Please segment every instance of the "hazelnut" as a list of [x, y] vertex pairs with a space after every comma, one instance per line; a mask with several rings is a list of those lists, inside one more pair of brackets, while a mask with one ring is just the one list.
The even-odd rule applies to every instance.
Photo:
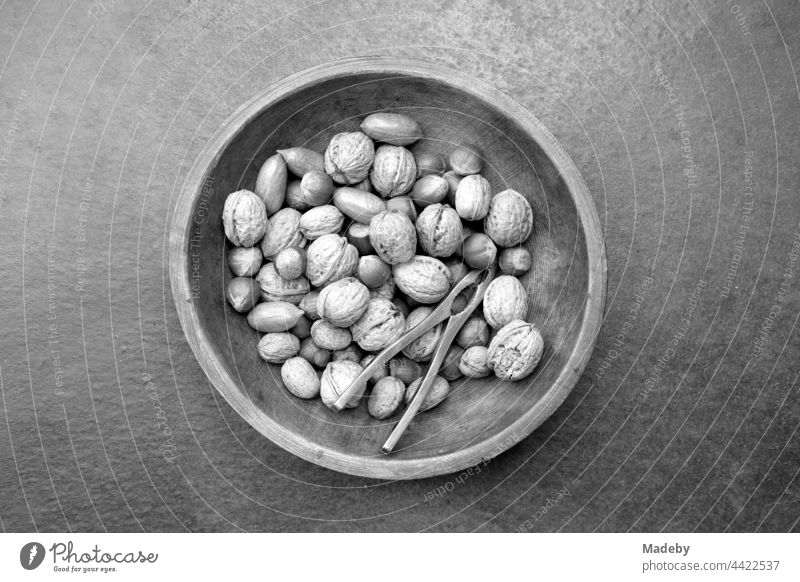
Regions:
[[228, 254], [228, 264], [233, 274], [239, 277], [252, 277], [257, 273], [262, 264], [263, 256], [259, 247], [256, 246], [252, 247], [233, 247]]
[[325, 171], [339, 184], [354, 184], [363, 181], [367, 176], [374, 159], [375, 151], [373, 142], [368, 136], [361, 132], [346, 132], [334, 135], [327, 148], [324, 157]]
[[488, 351], [486, 347], [480, 346], [473, 346], [466, 349], [462, 355], [459, 364], [459, 368], [463, 375], [469, 378], [483, 378], [489, 376], [492, 372], [487, 363]]
[[301, 180], [300, 185], [300, 194], [302, 202], [309, 207], [315, 207], [327, 204], [331, 199], [334, 187], [332, 179], [328, 174], [318, 171], [310, 171], [305, 174]]
[[485, 269], [491, 265], [495, 260], [497, 255], [497, 248], [492, 240], [486, 235], [482, 233], [475, 233], [466, 238], [463, 244], [463, 257], [469, 266], [475, 269]]
[[414, 203], [423, 208], [433, 204], [442, 202], [447, 196], [449, 189], [448, 182], [441, 176], [432, 174], [423, 177], [416, 181], [413, 187], [410, 195]]
[[260, 357], [269, 363], [276, 364], [281, 364], [298, 353], [300, 348], [300, 344], [299, 339], [289, 333], [284, 332], [282, 333], [268, 333], [261, 338], [258, 345], [258, 352]]
[[464, 263], [463, 259], [455, 257], [447, 260], [444, 263], [450, 271], [450, 278], [453, 286], [457, 285], [469, 272], [468, 266]]
[[240, 312], [245, 312], [249, 311], [253, 308], [260, 298], [260, 288], [257, 282], [253, 279], [249, 277], [237, 277], [231, 279], [228, 284], [226, 290], [226, 296], [228, 301], [235, 311]]
[[397, 196], [386, 201], [386, 209], [389, 211], [398, 211], [408, 216], [412, 223], [415, 223], [417, 219], [417, 210], [415, 205], [410, 196], [406, 195], [404, 196]]
[[385, 283], [391, 275], [391, 268], [376, 255], [369, 255], [360, 257], [357, 273], [360, 280], [369, 288], [375, 288], [379, 287]]
[[407, 262], [413, 257], [416, 250], [417, 235], [414, 226], [405, 214], [394, 211], [384, 211], [374, 217], [370, 223], [370, 242], [380, 258], [390, 265]]
[[[431, 386], [420, 407], [418, 412], [424, 412], [433, 408], [445, 400], [449, 393], [450, 387], [449, 382], [441, 376], [435, 376]], [[409, 405], [413, 400], [424, 379], [425, 378], [419, 378], [411, 383], [406, 390], [405, 397], [406, 404]]]
[[402, 313], [404, 317], [408, 317], [411, 311], [407, 303], [403, 298], [399, 297], [395, 297], [391, 300], [397, 309]]
[[318, 287], [348, 276], [354, 273], [357, 266], [358, 254], [356, 248], [348, 243], [346, 239], [335, 234], [328, 234], [320, 237], [310, 244], [307, 251], [306, 275], [313, 286]]
[[416, 231], [422, 248], [432, 257], [447, 257], [452, 255], [461, 243], [462, 229], [461, 221], [456, 211], [448, 205], [436, 203], [425, 208], [419, 216], [416, 223]]
[[284, 159], [281, 155], [276, 153], [268, 158], [260, 168], [256, 181], [254, 192], [264, 203], [268, 217], [274, 214], [283, 206], [287, 184], [287, 168]]
[[248, 313], [247, 318], [248, 323], [252, 328], [265, 333], [285, 332], [293, 328], [297, 323], [302, 315], [302, 311], [291, 303], [280, 301], [264, 302], [257, 305]]
[[446, 161], [440, 154], [429, 152], [414, 152], [414, 157], [417, 168], [417, 177], [418, 179], [428, 175], [441, 175], [445, 173], [446, 169]]
[[410, 299], [417, 301], [422, 304], [429, 304], [438, 302], [449, 292], [451, 284], [449, 269], [439, 260], [433, 257], [416, 255], [409, 262], [394, 265], [393, 270], [394, 281], [401, 291]]
[[338, 327], [325, 320], [321, 319], [313, 323], [311, 329], [311, 337], [316, 345], [321, 348], [333, 351], [343, 349], [350, 345], [352, 338], [351, 332], [347, 329]]
[[496, 329], [500, 329], [513, 320], [524, 319], [528, 309], [528, 298], [525, 288], [516, 277], [503, 275], [494, 279], [487, 288], [483, 301], [483, 310], [484, 316], [489, 325]]
[[368, 411], [371, 416], [379, 420], [387, 418], [394, 414], [403, 400], [405, 394], [406, 388], [402, 381], [394, 377], [387, 376], [376, 382], [368, 398]]
[[324, 368], [330, 360], [331, 356], [331, 352], [321, 348], [314, 343], [313, 339], [309, 337], [303, 340], [300, 345], [299, 356], [305, 359], [310, 363], [318, 368]]
[[315, 290], [308, 293], [302, 298], [299, 304], [299, 308], [304, 312], [306, 317], [313, 321], [319, 319], [319, 315], [317, 311], [317, 300], [320, 292]]
[[225, 201], [222, 216], [223, 225], [226, 236], [231, 243], [238, 247], [253, 247], [264, 235], [269, 227], [264, 202], [255, 194], [247, 190], [240, 190], [229, 195]]
[[[331, 409], [336, 401], [360, 374], [363, 369], [358, 363], [347, 360], [341, 360], [334, 362], [330, 362], [326, 367], [322, 375], [320, 393], [323, 403]], [[346, 408], [355, 408], [363, 395], [363, 391], [359, 392], [347, 403]]]
[[472, 174], [476, 174], [481, 171], [483, 164], [483, 160], [477, 147], [470, 145], [456, 147], [449, 155], [449, 163], [452, 170], [457, 174], [464, 176]]
[[323, 205], [310, 209], [301, 216], [299, 223], [299, 228], [304, 237], [309, 240], [315, 240], [325, 234], [333, 234], [338, 233], [342, 226], [344, 221], [344, 217], [340, 211], [334, 205]]
[[310, 337], [310, 331], [312, 323], [308, 318], [302, 315], [298, 318], [296, 325], [288, 331], [302, 340]]
[[312, 399], [319, 395], [320, 391], [320, 381], [315, 370], [309, 362], [301, 357], [293, 357], [286, 360], [281, 367], [281, 378], [288, 391], [299, 398], [308, 399]]
[[475, 346], [484, 346], [488, 343], [490, 330], [487, 322], [483, 319], [479, 317], [471, 317], [465, 323], [456, 336], [455, 340], [456, 344], [465, 349]]
[[405, 319], [390, 300], [383, 299], [371, 299], [368, 304], [366, 309], [360, 319], [351, 326], [353, 340], [363, 349], [367, 351], [377, 351], [386, 347], [401, 337], [405, 330]]
[[299, 304], [305, 294], [309, 292], [310, 288], [308, 279], [303, 276], [290, 280], [281, 277], [276, 268], [274, 263], [267, 263], [260, 270], [255, 279], [260, 285], [262, 297], [267, 301], [285, 301], [297, 305]]
[[311, 205], [306, 200], [303, 194], [300, 179], [288, 181], [285, 197], [285, 205], [290, 208], [303, 212], [311, 208]]
[[456, 202], [456, 197], [457, 189], [459, 185], [462, 178], [461, 176], [452, 171], [449, 171], [443, 174], [443, 178], [447, 181], [448, 185], [448, 191], [447, 200], [450, 205], [454, 207]]
[[412, 144], [423, 136], [421, 128], [415, 120], [402, 114], [383, 112], [368, 115], [361, 124], [361, 130], [370, 137], [376, 141], [400, 146]]
[[305, 251], [298, 247], [289, 247], [279, 252], [274, 261], [275, 268], [279, 275], [285, 279], [290, 280], [294, 280], [299, 278], [304, 274], [306, 263], [306, 258]]
[[517, 381], [526, 377], [531, 374], [538, 364], [542, 356], [544, 344], [541, 334], [534, 325], [521, 320], [513, 320], [500, 329], [489, 345], [487, 356], [487, 361], [497, 377], [503, 380]]
[[[440, 323], [409, 344], [403, 350], [403, 354], [418, 362], [425, 362], [430, 360], [441, 338], [443, 331], [443, 324]], [[406, 332], [411, 331], [415, 327], [423, 322], [434, 310], [430, 307], [423, 306], [416, 309], [410, 313], [406, 321]]]
[[369, 226], [358, 222], [355, 222], [349, 226], [346, 233], [346, 237], [349, 243], [355, 247], [360, 255], [371, 255], [376, 253], [369, 239]]
[[306, 241], [299, 229], [299, 224], [301, 217], [301, 213], [295, 209], [289, 208], [283, 208], [274, 214], [269, 221], [269, 227], [260, 244], [260, 248], [265, 260], [273, 259], [282, 249], [292, 246], [296, 246], [301, 248], [305, 247]]
[[345, 360], [360, 363], [364, 356], [363, 350], [355, 343], [352, 343], [344, 349], [334, 351], [332, 354], [332, 361], [341, 361]]
[[389, 371], [390, 375], [399, 379], [405, 384], [407, 385], [411, 383], [422, 376], [423, 370], [420, 364], [406, 357], [397, 357], [389, 361]]
[[305, 147], [293, 147], [276, 151], [281, 155], [285, 161], [287, 167], [295, 176], [302, 177], [309, 171], [324, 171], [324, 159], [322, 154]]
[[532, 266], [532, 259], [531, 254], [525, 247], [515, 247], [502, 250], [499, 257], [499, 267], [502, 273], [508, 275], [519, 276], [529, 271]]
[[482, 220], [487, 215], [491, 200], [491, 188], [489, 182], [480, 175], [475, 174], [466, 176], [459, 182], [456, 192], [455, 199], [455, 208], [461, 218], [471, 221]]
[[500, 247], [514, 247], [526, 241], [531, 234], [533, 222], [533, 216], [531, 207], [525, 196], [514, 190], [508, 189], [495, 195], [491, 201], [489, 211], [484, 221], [484, 232]]
[[460, 347], [456, 345], [450, 346], [450, 348], [444, 358], [439, 372], [441, 376], [450, 381], [456, 380], [463, 375], [459, 367], [460, 360], [464, 350]]
[[363, 314], [369, 301], [369, 291], [365, 285], [353, 277], [345, 277], [334, 282], [321, 289], [317, 302], [317, 314], [337, 327], [348, 327], [355, 323]]
[[387, 145], [382, 145], [376, 151], [370, 178], [374, 188], [383, 195], [389, 197], [399, 196], [410, 191], [416, 177], [416, 166], [413, 156], [410, 151], [401, 146]]

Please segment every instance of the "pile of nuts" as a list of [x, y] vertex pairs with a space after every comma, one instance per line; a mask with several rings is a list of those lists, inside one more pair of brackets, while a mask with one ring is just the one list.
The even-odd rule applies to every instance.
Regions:
[[[290, 393], [305, 400], [319, 397], [329, 407], [379, 352], [424, 320], [470, 269], [485, 269], [497, 260], [499, 272], [487, 289], [482, 305], [460, 330], [420, 410], [431, 409], [448, 397], [450, 382], [460, 377], [480, 378], [492, 375], [515, 382], [531, 374], [541, 358], [544, 343], [537, 327], [525, 321], [529, 296], [517, 277], [530, 270], [533, 258], [523, 245], [532, 233], [533, 209], [523, 195], [511, 188], [493, 195], [488, 181], [480, 174], [484, 161], [475, 146], [457, 146], [448, 157], [422, 150], [413, 153], [408, 147], [424, 135], [417, 121], [396, 113], [376, 113], [366, 117], [358, 130], [333, 136], [324, 154], [300, 146], [276, 151], [260, 168], [253, 191], [241, 190], [227, 196], [222, 217], [226, 237], [233, 245], [227, 261], [234, 276], [226, 287], [227, 300], [236, 312], [246, 313], [249, 325], [262, 334], [257, 352], [268, 363], [281, 365], [281, 379]], [[445, 321], [416, 339], [372, 379], [367, 411], [379, 420], [393, 415], [402, 402], [410, 403], [426, 372], [422, 365], [431, 359], [444, 330]], [[365, 394], [357, 394], [347, 407], [356, 407]], [[467, 304], [466, 297], [459, 297], [453, 311]]]

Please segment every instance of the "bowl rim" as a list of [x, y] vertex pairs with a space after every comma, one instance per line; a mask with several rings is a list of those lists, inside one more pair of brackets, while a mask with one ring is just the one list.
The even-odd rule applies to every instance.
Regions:
[[[169, 271], [174, 303], [186, 338], [198, 362], [215, 388], [241, 417], [262, 434], [286, 450], [306, 460], [333, 470], [359, 476], [382, 479], [417, 479], [456, 472], [491, 459], [526, 437], [543, 423], [563, 402], [574, 387], [586, 367], [601, 325], [605, 306], [607, 269], [604, 239], [596, 206], [575, 164], [558, 141], [534, 115], [509, 96], [483, 81], [442, 65], [423, 60], [378, 56], [365, 56], [326, 62], [284, 77], [257, 94], [232, 113], [204, 145], [183, 181], [170, 226], [169, 241]], [[191, 298], [188, 245], [194, 205], [202, 190], [202, 184], [225, 150], [244, 127], [275, 101], [298, 90], [326, 80], [361, 73], [377, 73], [427, 77], [450, 85], [492, 105], [512, 117], [538, 144], [560, 173], [569, 191], [585, 234], [588, 264], [588, 290], [583, 307], [583, 321], [574, 347], [558, 376], [542, 397], [510, 425], [486, 438], [454, 452], [418, 459], [397, 459], [390, 455], [370, 457], [347, 454], [318, 445], [276, 423], [251, 401], [232, 376], [218, 363], [211, 339], [199, 323], [198, 312]]]

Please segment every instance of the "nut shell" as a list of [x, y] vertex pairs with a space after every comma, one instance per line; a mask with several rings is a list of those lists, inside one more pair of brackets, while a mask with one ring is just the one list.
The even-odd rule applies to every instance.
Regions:
[[489, 211], [484, 221], [484, 232], [500, 247], [513, 247], [525, 242], [531, 234], [533, 223], [533, 216], [531, 206], [522, 194], [512, 189], [508, 189], [497, 194], [492, 198]]
[[252, 247], [264, 236], [268, 227], [267, 215], [264, 203], [256, 194], [247, 190], [240, 190], [231, 194], [226, 198], [223, 209], [222, 218], [225, 235], [231, 243], [238, 247]]
[[462, 223], [456, 211], [448, 205], [438, 204], [432, 204], [423, 210], [416, 221], [416, 231], [422, 248], [432, 257], [448, 257], [454, 254], [462, 242]]
[[[342, 360], [334, 362], [330, 362], [326, 367], [322, 375], [320, 393], [323, 403], [331, 409], [334, 403], [358, 376], [361, 372], [362, 368], [358, 363], [347, 360]], [[363, 395], [363, 390], [359, 393], [355, 394], [351, 400], [347, 403], [346, 408], [355, 408]]]
[[371, 244], [380, 258], [388, 264], [393, 265], [409, 261], [415, 255], [417, 240], [417, 233], [412, 222], [405, 214], [395, 211], [384, 211], [377, 215], [371, 220], [369, 234]]
[[321, 236], [327, 234], [333, 234], [338, 233], [342, 226], [344, 221], [344, 217], [337, 207], [331, 205], [323, 205], [311, 209], [306, 212], [300, 217], [299, 224], [300, 231], [307, 240], [315, 240]]
[[264, 203], [267, 215], [270, 216], [276, 213], [283, 206], [287, 185], [287, 180], [288, 170], [284, 159], [281, 155], [276, 153], [268, 158], [260, 168], [256, 181], [254, 192]]
[[367, 135], [376, 141], [401, 146], [412, 144], [422, 137], [423, 133], [419, 125], [414, 119], [401, 114], [381, 112], [368, 115], [361, 124], [361, 130]]
[[311, 399], [317, 397], [320, 392], [320, 380], [310, 362], [301, 357], [293, 357], [286, 360], [281, 367], [281, 377], [284, 384], [288, 391], [299, 398], [306, 399]]
[[494, 278], [487, 288], [483, 301], [483, 313], [488, 324], [495, 329], [500, 329], [513, 320], [524, 319], [528, 309], [528, 296], [524, 287], [516, 277], [505, 275]]
[[351, 326], [353, 340], [363, 349], [367, 351], [379, 351], [401, 337], [405, 330], [405, 319], [392, 302], [385, 299], [371, 299], [368, 304], [366, 309], [360, 319]]
[[486, 347], [480, 346], [473, 346], [466, 349], [461, 356], [459, 364], [459, 368], [463, 375], [469, 378], [483, 378], [489, 376], [492, 372], [487, 363], [488, 355], [488, 351]]
[[321, 348], [332, 351], [346, 348], [352, 341], [352, 337], [351, 333], [348, 329], [338, 327], [325, 320], [321, 319], [314, 322], [311, 329], [311, 337], [315, 344]]
[[338, 327], [348, 327], [355, 323], [363, 314], [369, 301], [369, 290], [364, 284], [352, 277], [346, 277], [328, 285], [321, 290], [317, 300], [317, 314]]
[[269, 226], [265, 235], [259, 245], [265, 260], [272, 260], [282, 249], [292, 246], [296, 246], [301, 248], [305, 247], [306, 241], [299, 229], [299, 224], [301, 217], [301, 213], [295, 209], [289, 208], [283, 208], [274, 214], [269, 220]]
[[289, 333], [284, 332], [282, 333], [268, 333], [262, 337], [258, 344], [258, 352], [260, 357], [268, 363], [277, 364], [281, 364], [298, 353], [300, 348], [300, 342], [298, 338]]
[[417, 255], [405, 263], [394, 265], [393, 270], [394, 280], [398, 288], [410, 298], [422, 304], [431, 304], [440, 300], [449, 292], [451, 283], [449, 269], [438, 259], [422, 255]]
[[[440, 340], [443, 333], [444, 324], [440, 323], [409, 344], [403, 350], [403, 354], [415, 361], [420, 362], [425, 362], [430, 360]], [[418, 308], [411, 312], [406, 320], [406, 332], [410, 331], [425, 320], [434, 310], [430, 307], [423, 306]]]
[[[420, 407], [418, 412], [424, 412], [433, 408], [445, 400], [449, 393], [450, 387], [449, 382], [444, 378], [439, 375], [435, 376], [431, 386]], [[425, 378], [419, 378], [407, 386], [405, 394], [405, 401], [408, 406], [412, 402], [414, 397]]]
[[334, 135], [327, 148], [324, 155], [324, 162], [325, 170], [337, 184], [353, 184], [361, 182], [367, 177], [374, 158], [375, 150], [373, 142], [368, 136], [361, 132], [347, 132]]
[[543, 351], [544, 345], [542, 336], [535, 326], [522, 320], [514, 320], [499, 330], [489, 345], [487, 356], [487, 361], [497, 377], [504, 380], [516, 381], [524, 378], [532, 373], [540, 361]]
[[311, 243], [307, 250], [307, 256], [306, 275], [313, 286], [318, 287], [351, 275], [356, 271], [358, 259], [358, 253], [355, 247], [348, 243], [346, 239], [335, 234], [328, 234], [320, 237]]
[[250, 311], [256, 304], [260, 298], [260, 288], [257, 282], [253, 279], [249, 277], [236, 277], [230, 280], [226, 288], [226, 296], [229, 303], [235, 311], [240, 313]]
[[377, 381], [373, 387], [368, 400], [368, 411], [371, 416], [377, 419], [384, 419], [393, 415], [396, 411], [404, 398], [406, 388], [402, 381], [397, 378], [390, 376], [386, 376]]
[[261, 294], [265, 301], [285, 301], [293, 304], [298, 305], [302, 299], [310, 290], [309, 282], [306, 277], [301, 276], [293, 280], [289, 280], [281, 277], [275, 267], [275, 263], [267, 263], [260, 270], [255, 279], [259, 283], [261, 290]]
[[239, 277], [251, 277], [255, 275], [261, 267], [263, 259], [263, 255], [259, 247], [255, 246], [251, 247], [233, 247], [228, 254], [228, 264], [233, 274]]
[[384, 196], [391, 197], [402, 195], [410, 191], [416, 178], [417, 169], [413, 156], [410, 151], [401, 146], [387, 145], [382, 145], [376, 151], [370, 178], [374, 188]]
[[247, 318], [248, 324], [253, 328], [261, 332], [268, 333], [284, 332], [293, 328], [302, 316], [303, 312], [293, 304], [286, 302], [277, 301], [275, 302], [264, 302], [257, 305], [248, 313]]
[[460, 217], [468, 221], [483, 220], [488, 213], [491, 201], [491, 188], [489, 182], [480, 175], [475, 174], [466, 176], [459, 182], [455, 196], [455, 208]]

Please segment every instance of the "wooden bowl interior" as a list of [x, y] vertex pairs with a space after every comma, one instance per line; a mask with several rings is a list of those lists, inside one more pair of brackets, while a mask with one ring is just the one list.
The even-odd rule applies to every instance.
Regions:
[[[219, 155], [216, 165], [209, 170], [202, 191], [196, 196], [189, 230], [188, 267], [199, 298], [195, 303], [200, 325], [213, 343], [219, 365], [223, 367], [257, 408], [281, 430], [306, 441], [310, 448], [373, 459], [372, 463], [411, 459], [428, 459], [456, 452], [481, 441], [516, 422], [542, 398], [568, 362], [582, 325], [589, 276], [585, 235], [574, 203], [558, 170], [536, 142], [516, 122], [491, 105], [451, 85], [420, 75], [390, 75], [366, 72], [327, 80], [296, 90], [270, 106], [245, 126]], [[483, 151], [486, 176], [495, 192], [512, 187], [527, 196], [534, 210], [534, 230], [527, 245], [534, 258], [534, 269], [521, 279], [531, 295], [528, 319], [541, 327], [546, 347], [540, 366], [531, 377], [515, 384], [491, 379], [454, 381], [450, 397], [438, 407], [417, 417], [391, 456], [383, 456], [378, 450], [395, 422], [371, 419], [363, 403], [357, 409], [335, 414], [318, 401], [304, 401], [291, 396], [280, 384], [279, 367], [265, 364], [256, 353], [259, 336], [224, 300], [224, 288], [231, 275], [226, 265], [227, 244], [220, 221], [225, 196], [241, 188], [252, 189], [261, 163], [278, 149], [302, 144], [321, 152], [334, 133], [356, 130], [366, 114], [384, 110], [403, 112], [419, 121], [427, 137], [413, 147], [447, 154], [455, 144], [474, 143]]]

